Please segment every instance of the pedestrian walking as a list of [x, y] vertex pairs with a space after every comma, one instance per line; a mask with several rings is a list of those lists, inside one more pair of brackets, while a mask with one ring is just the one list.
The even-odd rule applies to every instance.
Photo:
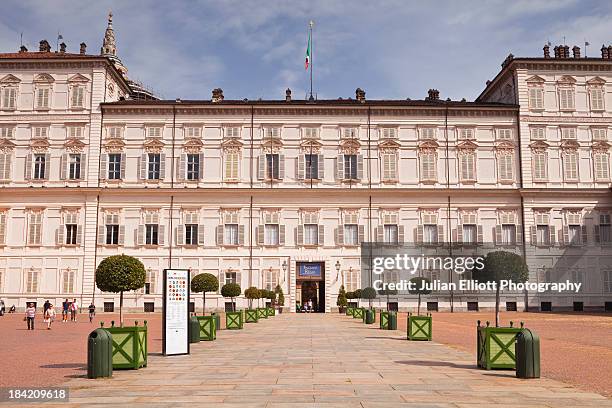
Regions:
[[51, 304], [48, 299], [47, 299], [43, 305], [43, 315], [44, 317], [47, 310]]
[[0, 300], [0, 316], [3, 316], [5, 313], [5, 304], [3, 300]]
[[91, 324], [92, 322], [92, 321], [95, 315], [95, 308], [96, 308], [93, 302], [88, 306], [89, 314], [89, 320]]
[[27, 307], [25, 311], [25, 318], [24, 318], [27, 322], [27, 326], [28, 330], [34, 330], [34, 322], [35, 318], [36, 310], [33, 303], [28, 303]]
[[53, 305], [51, 303], [45, 312], [44, 316], [44, 320], [47, 324], [47, 329], [49, 330], [51, 329], [51, 325], [54, 321], [56, 316], [56, 312]]
[[76, 299], [73, 299], [73, 301], [70, 306], [71, 320], [71, 321], [75, 322], [77, 321], [76, 318], [78, 310], [78, 307]]
[[66, 300], [62, 303], [62, 321], [65, 322], [66, 322], [68, 318], [69, 308], [69, 303], [68, 299], [64, 299]]

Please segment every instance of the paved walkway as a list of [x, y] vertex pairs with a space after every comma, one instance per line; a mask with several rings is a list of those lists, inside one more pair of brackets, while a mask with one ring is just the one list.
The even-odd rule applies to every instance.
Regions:
[[71, 379], [67, 384], [70, 388], [70, 402], [62, 407], [96, 406], [100, 404], [136, 407], [216, 406], [220, 404], [225, 407], [443, 407], [612, 407], [612, 401], [597, 394], [582, 392], [563, 383], [548, 379], [522, 380], [514, 378], [514, 371], [485, 371], [476, 369], [471, 355], [434, 342], [407, 342], [403, 331], [380, 331], [376, 325], [367, 326], [346, 316], [313, 314], [289, 315], [285, 314], [247, 326], [241, 331], [219, 331], [217, 341], [193, 344], [191, 355], [170, 357], [149, 356], [149, 367], [136, 371], [115, 371], [112, 379], [89, 380], [84, 378]]

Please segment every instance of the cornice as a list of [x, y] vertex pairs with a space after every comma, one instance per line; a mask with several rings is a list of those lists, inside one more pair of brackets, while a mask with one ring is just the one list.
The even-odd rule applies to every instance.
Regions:
[[608, 117], [570, 117], [548, 116], [540, 116], [520, 115], [520, 122], [544, 123], [549, 124], [554, 124], [555, 122], [564, 123], [603, 123], [608, 124], [612, 122], [612, 118]]

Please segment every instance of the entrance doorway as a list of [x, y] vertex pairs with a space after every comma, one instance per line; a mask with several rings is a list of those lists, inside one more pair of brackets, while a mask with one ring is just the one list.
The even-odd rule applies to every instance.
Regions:
[[325, 312], [325, 289], [324, 262], [298, 262], [296, 265], [297, 272], [296, 283], [296, 310], [301, 311], [307, 309], [311, 301], [312, 307], [311, 312]]

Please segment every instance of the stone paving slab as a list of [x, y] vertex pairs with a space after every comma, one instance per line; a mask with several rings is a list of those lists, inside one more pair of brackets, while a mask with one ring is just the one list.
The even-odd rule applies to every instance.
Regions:
[[600, 395], [581, 391], [563, 383], [548, 379], [522, 380], [515, 378], [513, 371], [486, 371], [477, 369], [471, 355], [434, 342], [409, 342], [402, 331], [383, 331], [342, 315], [303, 314], [299, 315], [286, 314], [248, 325], [241, 331], [219, 331], [217, 341], [192, 344], [190, 356], [165, 357], [151, 354], [147, 369], [114, 372], [113, 379], [90, 380], [76, 377], [65, 384], [70, 388], [70, 402], [66, 404], [44, 404], [45, 407], [93, 407], [106, 405], [153, 408], [191, 406], [256, 407], [417, 407], [421, 408], [548, 407], [612, 407], [612, 401]]

